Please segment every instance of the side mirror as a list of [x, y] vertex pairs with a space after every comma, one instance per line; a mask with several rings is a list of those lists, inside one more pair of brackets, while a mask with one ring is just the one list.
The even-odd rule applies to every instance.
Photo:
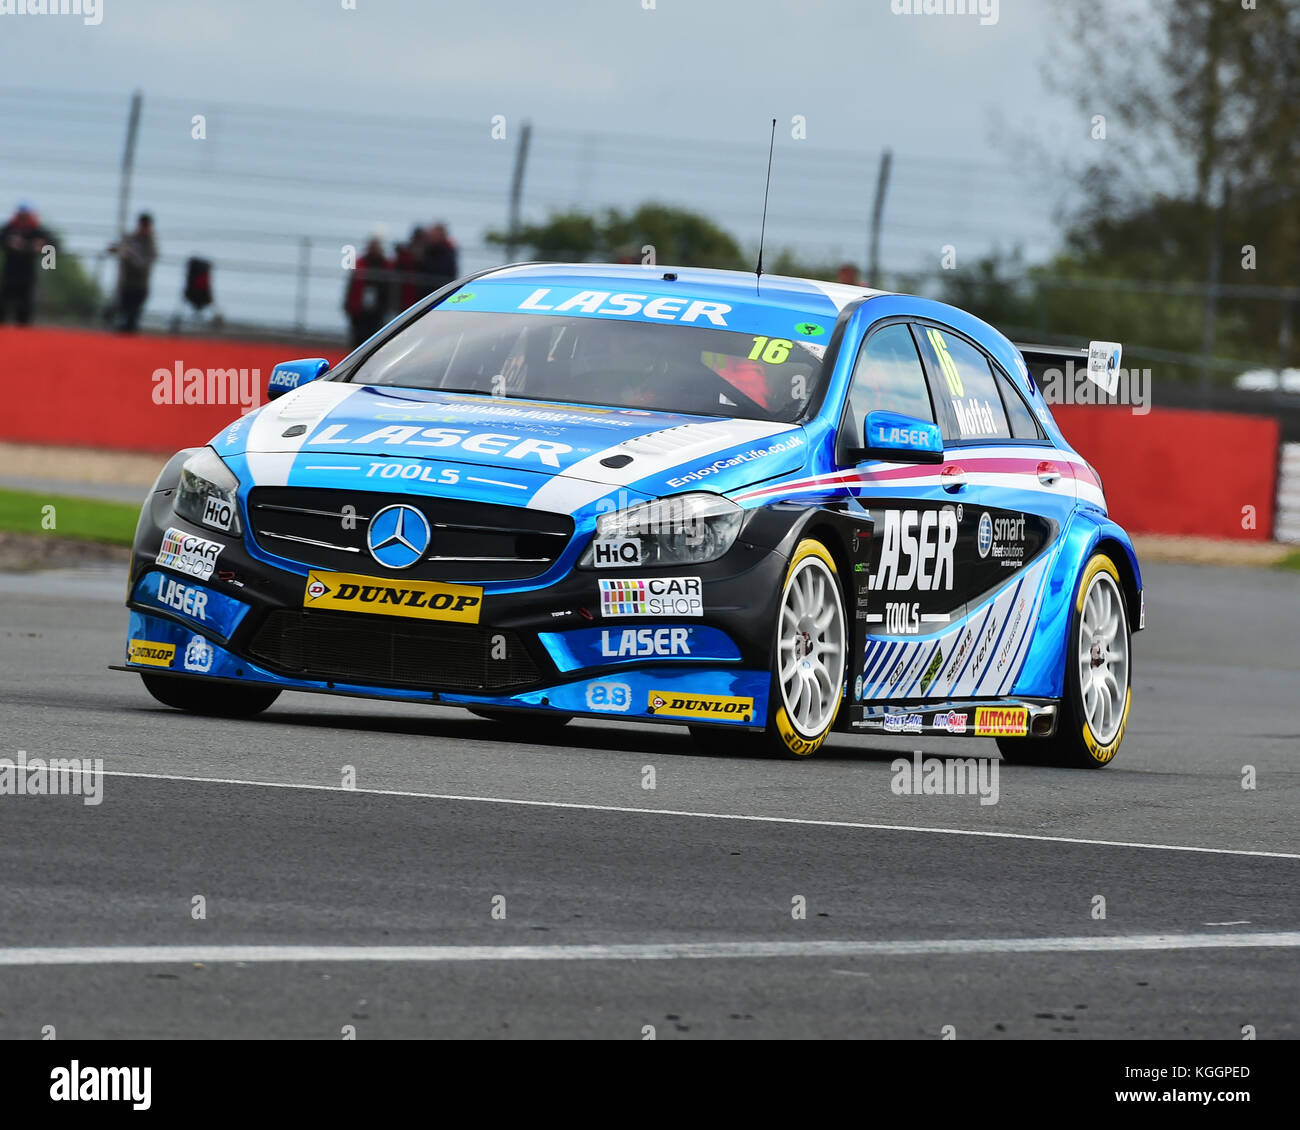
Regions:
[[942, 463], [944, 458], [943, 443], [939, 428], [933, 423], [890, 411], [873, 411], [868, 414], [864, 426], [863, 449], [856, 453], [860, 460], [872, 459], [904, 463]]
[[295, 360], [279, 363], [274, 367], [268, 380], [267, 393], [267, 400], [274, 399], [322, 376], [330, 367], [329, 361], [323, 358]]

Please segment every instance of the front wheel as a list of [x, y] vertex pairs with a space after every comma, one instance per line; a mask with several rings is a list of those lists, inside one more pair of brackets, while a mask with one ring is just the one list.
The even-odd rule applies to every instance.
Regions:
[[1050, 739], [998, 739], [999, 751], [1010, 762], [1079, 768], [1103, 768], [1112, 761], [1123, 739], [1131, 703], [1131, 634], [1120, 576], [1112, 559], [1104, 554], [1095, 554], [1086, 565], [1071, 618], [1071, 635], [1066, 654], [1065, 695], [1056, 732]]
[[281, 690], [273, 688], [242, 687], [229, 684], [142, 674], [141, 677], [146, 690], [158, 701], [168, 706], [196, 714], [230, 718], [250, 717], [267, 709], [279, 696]]
[[771, 650], [772, 669], [766, 730], [757, 733], [717, 727], [691, 726], [692, 737], [704, 748], [742, 752], [769, 753], [800, 758], [811, 756], [824, 742], [834, 724], [843, 699], [847, 651], [847, 621], [835, 561], [825, 545], [814, 538], [800, 541], [791, 559], [783, 586]]

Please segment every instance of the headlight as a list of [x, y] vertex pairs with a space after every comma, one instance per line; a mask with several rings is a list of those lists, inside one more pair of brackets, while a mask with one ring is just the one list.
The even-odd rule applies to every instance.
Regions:
[[710, 562], [724, 555], [733, 545], [743, 523], [744, 509], [721, 496], [700, 492], [664, 498], [638, 504], [598, 518], [596, 535], [578, 563], [581, 568], [597, 568], [608, 565], [673, 566]]
[[174, 504], [175, 513], [191, 522], [236, 535], [241, 533], [236, 502], [238, 484], [237, 478], [211, 448], [204, 448], [191, 457], [183, 464]]

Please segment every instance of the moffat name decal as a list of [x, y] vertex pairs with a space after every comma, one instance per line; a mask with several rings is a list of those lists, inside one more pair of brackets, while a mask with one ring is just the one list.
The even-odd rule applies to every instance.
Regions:
[[332, 610], [477, 624], [480, 618], [483, 592], [481, 587], [406, 580], [399, 581], [354, 574], [313, 571], [308, 574], [302, 607], [314, 610]]

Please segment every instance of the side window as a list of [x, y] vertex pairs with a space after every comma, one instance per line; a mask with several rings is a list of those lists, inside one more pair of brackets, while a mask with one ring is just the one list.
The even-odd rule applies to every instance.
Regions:
[[1044, 438], [1042, 431], [1029, 407], [1011, 379], [995, 364], [993, 368], [1010, 425], [1012, 437], [1016, 439], [1034, 440]]
[[955, 441], [1003, 438], [1010, 438], [1011, 433], [998, 389], [988, 361], [980, 350], [955, 334], [928, 326], [918, 326], [919, 336], [939, 382], [938, 390], [947, 402], [947, 422], [944, 428], [944, 437]]
[[855, 365], [842, 434], [849, 447], [860, 447], [867, 414], [878, 410], [892, 411], [933, 423], [935, 418], [920, 359], [910, 331], [905, 324], [899, 323], [880, 328], [864, 343]]

